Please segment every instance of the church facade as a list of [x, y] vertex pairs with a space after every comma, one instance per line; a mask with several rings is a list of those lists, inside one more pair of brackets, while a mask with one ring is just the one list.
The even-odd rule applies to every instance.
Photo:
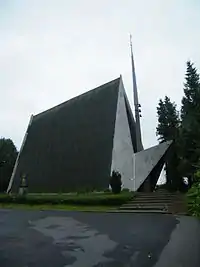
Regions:
[[[19, 190], [22, 176], [26, 174], [29, 192], [70, 192], [77, 191], [81, 189], [92, 190], [103, 190], [109, 187], [109, 179], [113, 170], [120, 172], [122, 179], [122, 187], [130, 190], [135, 191], [142, 187], [152, 171], [168, 149], [169, 143], [150, 150], [137, 151], [136, 129], [136, 125], [124, 87], [121, 75], [120, 77], [39, 114], [32, 116], [19, 153], [8, 188], [7, 192], [18, 192]], [[158, 174], [154, 180], [158, 179]]]

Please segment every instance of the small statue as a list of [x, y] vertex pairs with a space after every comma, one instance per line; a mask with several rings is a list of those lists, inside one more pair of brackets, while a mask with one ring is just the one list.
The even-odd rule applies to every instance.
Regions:
[[25, 174], [23, 174], [21, 180], [21, 184], [19, 190], [19, 194], [23, 196], [27, 194], [27, 186], [28, 188], [27, 183], [27, 178]]

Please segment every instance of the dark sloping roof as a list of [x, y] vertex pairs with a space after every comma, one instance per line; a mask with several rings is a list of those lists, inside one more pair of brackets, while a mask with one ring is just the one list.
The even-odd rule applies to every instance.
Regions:
[[108, 177], [110, 172], [115, 121], [120, 78], [112, 81], [86, 93], [39, 114], [33, 117], [33, 121], [28, 130], [28, 136], [20, 156], [18, 165], [11, 190], [14, 191], [18, 190], [21, 174], [25, 173], [28, 177], [28, 188], [30, 192], [61, 192], [77, 190], [84, 187], [100, 189], [106, 188], [109, 183]]

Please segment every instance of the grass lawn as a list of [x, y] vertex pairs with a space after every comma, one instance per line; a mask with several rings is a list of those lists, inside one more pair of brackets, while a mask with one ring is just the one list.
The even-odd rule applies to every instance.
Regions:
[[69, 205], [52, 205], [42, 204], [38, 205], [20, 204], [4, 204], [0, 203], [0, 208], [5, 209], [14, 209], [33, 210], [56, 210], [75, 211], [94, 211], [103, 212], [116, 210], [119, 207], [117, 206], [91, 206], [75, 205], [77, 206]]
[[133, 198], [133, 192], [122, 192], [119, 194], [113, 194], [110, 192], [100, 192], [98, 193], [94, 192], [89, 193], [84, 193], [76, 194], [78, 193], [64, 194], [47, 194], [43, 193], [39, 194], [29, 194], [25, 197], [22, 197], [15, 195], [0, 194], [0, 208], [18, 209], [50, 210], [66, 210], [89, 211], [105, 211], [114, 210], [123, 204], [129, 201]]

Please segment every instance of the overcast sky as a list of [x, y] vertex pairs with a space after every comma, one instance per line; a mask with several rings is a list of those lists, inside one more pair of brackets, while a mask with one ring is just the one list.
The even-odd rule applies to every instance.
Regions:
[[122, 74], [123, 80], [129, 99], [132, 105], [132, 86], [129, 41], [129, 32], [133, 37], [133, 45], [140, 102], [142, 106], [142, 128], [143, 140], [145, 148], [157, 143], [155, 132], [157, 122], [156, 113], [156, 108], [159, 98], [163, 98], [166, 94], [179, 104], [183, 91], [183, 85], [185, 69], [185, 62], [190, 58], [200, 69], [200, 0], [192, 0], [94, 0], [0, 0], [0, 136], [13, 139], [18, 148], [20, 147], [30, 116], [67, 100], [117, 77]]

